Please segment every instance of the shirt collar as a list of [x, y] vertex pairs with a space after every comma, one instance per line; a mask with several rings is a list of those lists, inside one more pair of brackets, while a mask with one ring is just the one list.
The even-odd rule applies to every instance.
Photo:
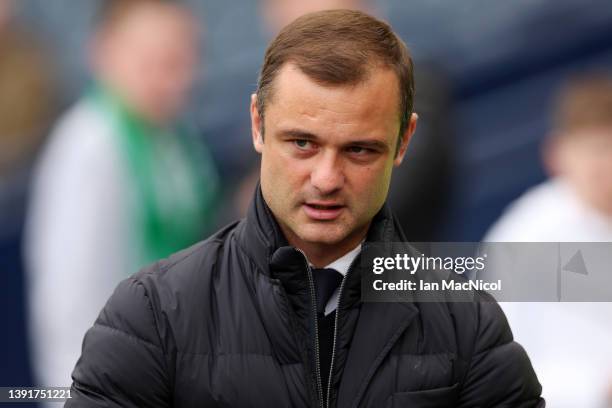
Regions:
[[340, 273], [344, 276], [347, 274], [349, 268], [356, 257], [360, 253], [363, 241], [353, 249], [341, 257], [329, 264], [324, 268], [329, 269], [334, 269]]

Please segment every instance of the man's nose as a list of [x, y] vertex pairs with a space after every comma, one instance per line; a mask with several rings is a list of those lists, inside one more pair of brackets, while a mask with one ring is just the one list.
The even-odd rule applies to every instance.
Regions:
[[335, 152], [330, 151], [322, 153], [321, 159], [316, 162], [311, 174], [311, 184], [323, 195], [329, 195], [342, 188], [345, 181], [344, 171], [343, 170], [341, 161]]

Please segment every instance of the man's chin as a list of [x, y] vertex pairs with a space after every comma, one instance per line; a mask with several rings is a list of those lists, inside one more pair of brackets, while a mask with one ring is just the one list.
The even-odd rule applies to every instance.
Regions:
[[334, 225], [309, 225], [298, 234], [302, 241], [312, 244], [335, 245], [346, 239], [348, 235], [345, 230], [345, 229], [340, 226]]

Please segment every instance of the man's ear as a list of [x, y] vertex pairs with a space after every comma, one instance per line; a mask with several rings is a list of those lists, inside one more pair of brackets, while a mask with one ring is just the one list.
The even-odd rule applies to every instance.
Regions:
[[407, 127], [403, 134], [401, 138], [400, 143], [399, 149], [396, 156], [394, 160], [394, 166], [399, 166], [402, 162], [408, 147], [410, 141], [416, 129], [418, 119], [418, 115], [416, 113], [412, 113]]
[[263, 143], [262, 125], [263, 125], [262, 121], [263, 119], [260, 115], [257, 108], [257, 95], [252, 93], [251, 98], [250, 112], [251, 116], [251, 125], [252, 139], [254, 148], [258, 153], [262, 153], [263, 147]]

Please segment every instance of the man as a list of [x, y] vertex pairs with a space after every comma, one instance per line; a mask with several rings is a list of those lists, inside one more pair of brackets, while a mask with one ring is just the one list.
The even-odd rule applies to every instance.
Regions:
[[[553, 128], [545, 142], [544, 164], [551, 176], [549, 180], [531, 188], [508, 207], [486, 236], [487, 241], [512, 242], [612, 242], [612, 75], [600, 73], [585, 73], [572, 78], [562, 88], [556, 98], [552, 120]], [[542, 383], [547, 401], [553, 406], [577, 406], [590, 407], [609, 406], [612, 380], [612, 353], [609, 346], [612, 341], [612, 302], [518, 303], [502, 304], [518, 340], [528, 348]], [[579, 379], [572, 378], [577, 371], [581, 373]]]
[[361, 246], [377, 242], [402, 241], [402, 234], [385, 204], [392, 168], [401, 163], [418, 119], [412, 111], [412, 64], [406, 47], [386, 24], [358, 11], [336, 10], [305, 14], [283, 29], [268, 48], [251, 108], [253, 145], [261, 155], [261, 181], [246, 219], [224, 228], [208, 240], [147, 269], [120, 284], [84, 340], [83, 353], [73, 373], [73, 397], [66, 406], [245, 407], [517, 406], [529, 407], [541, 405], [539, 385], [524, 351], [515, 343], [502, 313], [495, 303], [361, 303], [360, 288], [362, 267], [358, 259]]
[[29, 293], [33, 358], [37, 384], [49, 386], [66, 386], [70, 384], [69, 376], [79, 356], [83, 336], [118, 283], [146, 264], [201, 240], [215, 190], [215, 172], [206, 156], [198, 154], [191, 141], [173, 127], [191, 85], [196, 59], [196, 23], [182, 6], [159, 0], [114, 0], [105, 2], [96, 28], [91, 55], [95, 80], [91, 87], [63, 117], [53, 131], [36, 169], [27, 223], [26, 252], [30, 288]]
[[550, 175], [550, 179], [528, 191], [508, 208], [500, 220], [492, 227], [487, 236], [489, 241], [587, 241], [612, 241], [612, 77], [600, 73], [581, 75], [567, 82], [559, 94], [554, 109], [552, 130], [544, 145], [544, 164]]

